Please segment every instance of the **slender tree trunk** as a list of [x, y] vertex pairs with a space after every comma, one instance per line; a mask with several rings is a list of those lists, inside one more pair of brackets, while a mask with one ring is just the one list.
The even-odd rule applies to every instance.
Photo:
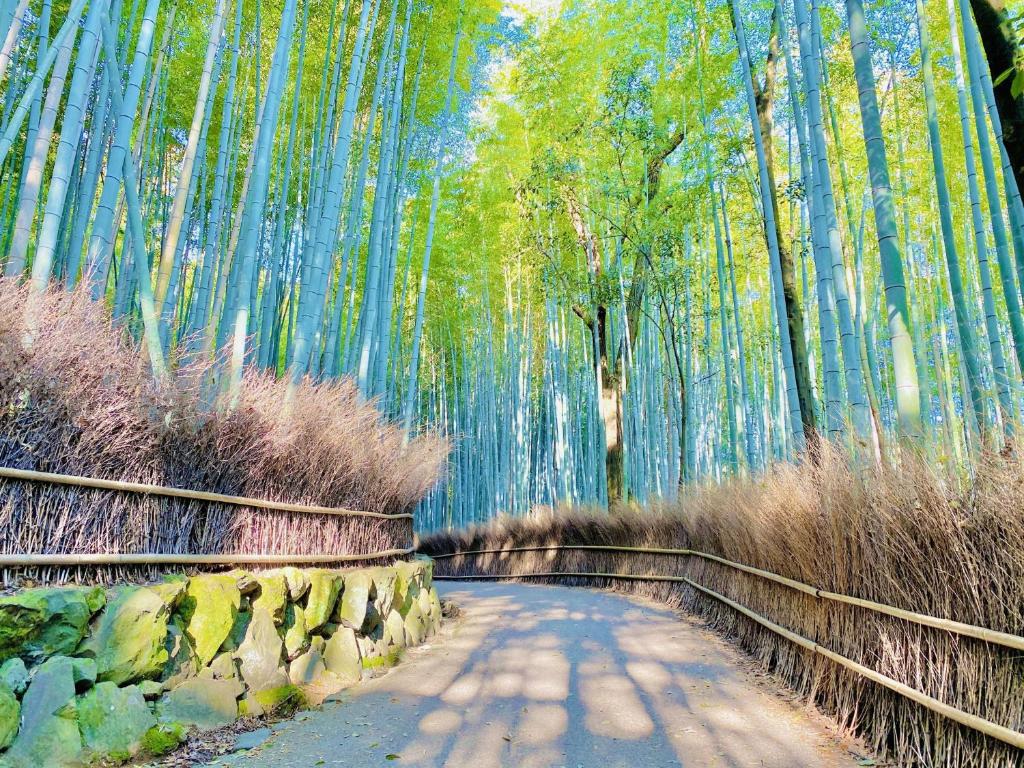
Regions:
[[917, 12], [928, 128], [944, 249], [961, 351], [967, 375], [970, 398], [976, 417], [984, 435], [985, 426], [984, 397], [973, 322], [964, 295], [963, 282], [952, 215], [952, 208], [947, 180], [938, 119], [929, 33], [923, 0], [917, 0]]
[[53, 132], [73, 51], [75, 35], [67, 35], [59, 46], [55, 45], [52, 50], [56, 59], [46, 95], [34, 145], [24, 159], [28, 169], [21, 193], [13, 237], [5, 270], [6, 276], [19, 276], [25, 270], [33, 221], [35, 217], [38, 199], [41, 190]]
[[806, 446], [804, 438], [804, 422], [800, 409], [792, 345], [789, 335], [789, 326], [781, 274], [781, 258], [774, 208], [771, 201], [772, 193], [766, 155], [759, 128], [756, 100], [745, 35], [738, 0], [732, 0], [733, 22], [747, 94], [748, 109], [753, 129], [755, 149], [758, 165], [761, 197], [763, 209], [763, 222], [769, 247], [769, 262], [771, 267], [773, 291], [783, 359], [784, 385], [790, 426], [797, 450], [802, 453]]
[[780, 252], [782, 284], [790, 336], [798, 394], [805, 439], [809, 447], [813, 447], [818, 438], [815, 406], [804, 322], [804, 315], [798, 291], [792, 251], [784, 246], [785, 240], [782, 233], [775, 179], [774, 129], [774, 108], [778, 61], [780, 54], [780, 30], [785, 31], [784, 12], [777, 1], [773, 8], [772, 23], [765, 66], [764, 88], [754, 78], [752, 83], [755, 93], [759, 127], [765, 151], [774, 218], [776, 223], [776, 237]]
[[[1006, 0], [969, 0], [987, 58], [993, 83], [997, 106], [1002, 123], [1004, 143], [1012, 164], [1018, 188], [1024, 190], [1024, 90], [1020, 90], [1024, 74], [1024, 49], [1010, 17]], [[1014, 96], [1015, 81], [1019, 92]]]
[[154, 296], [158, 312], [162, 309], [168, 290], [174, 265], [174, 257], [181, 231], [193, 173], [209, 92], [213, 78], [214, 63], [223, 30], [227, 0], [218, 0], [210, 27], [210, 34], [190, 128], [176, 185], [173, 203], [165, 229]]
[[884, 278], [888, 320], [897, 392], [896, 400], [901, 432], [914, 441], [922, 437], [919, 388], [907, 300], [903, 263], [899, 247], [886, 150], [882, 134], [869, 41], [864, 14], [862, 0], [846, 0], [852, 51], [871, 185], [882, 272]]
[[403, 412], [403, 422], [407, 440], [412, 427], [412, 419], [417, 390], [419, 371], [419, 360], [425, 312], [425, 300], [428, 282], [428, 274], [436, 223], [436, 216], [440, 198], [440, 190], [447, 150], [447, 142], [448, 128], [451, 121], [459, 49], [462, 35], [462, 22], [461, 17], [456, 33], [450, 65], [441, 129], [436, 157], [427, 228], [417, 299], [415, 322], [412, 339], [412, 347], [405, 401]]

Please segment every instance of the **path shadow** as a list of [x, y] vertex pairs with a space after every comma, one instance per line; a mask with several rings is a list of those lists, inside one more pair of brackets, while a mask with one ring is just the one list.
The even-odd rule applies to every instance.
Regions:
[[[443, 596], [463, 605], [466, 617], [448, 640], [408, 668], [354, 691], [342, 706], [351, 719], [385, 713], [381, 743], [392, 757], [365, 753], [357, 764], [460, 768], [556, 768], [623, 768], [667, 766], [720, 766], [784, 768], [855, 765], [801, 710], [767, 694], [737, 667], [734, 654], [710, 634], [665, 609], [649, 607], [610, 593], [515, 584], [465, 586], [449, 583], [442, 587]], [[324, 764], [348, 765], [340, 752]]]

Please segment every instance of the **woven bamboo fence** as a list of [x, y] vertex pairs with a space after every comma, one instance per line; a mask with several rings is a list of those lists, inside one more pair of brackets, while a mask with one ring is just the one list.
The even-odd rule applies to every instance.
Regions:
[[[0, 467], [0, 569], [6, 587], [19, 583], [109, 582], [155, 575], [171, 571], [241, 566], [256, 568], [292, 565], [378, 564], [412, 553], [412, 514], [369, 511], [311, 505], [160, 485]], [[45, 520], [50, 532], [57, 514], [66, 520], [57, 537], [37, 537], [38, 521]]]
[[710, 553], [688, 548], [558, 542], [556, 531], [538, 537], [551, 543], [536, 544], [513, 528], [493, 537], [468, 535], [462, 540], [441, 535], [421, 543], [421, 551], [436, 559], [436, 580], [520, 580], [610, 589], [646, 596], [707, 618], [714, 627], [735, 638], [762, 663], [847, 726], [865, 735], [876, 749], [901, 765], [1010, 767], [1022, 764], [1024, 745], [1024, 636], [992, 629], [824, 589]]

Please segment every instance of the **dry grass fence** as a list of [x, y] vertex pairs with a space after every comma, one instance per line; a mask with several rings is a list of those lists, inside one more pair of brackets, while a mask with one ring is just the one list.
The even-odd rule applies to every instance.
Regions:
[[[625, 511], [610, 515], [575, 513], [501, 522], [459, 533], [433, 535], [419, 544], [427, 555], [473, 550], [584, 544], [694, 549], [838, 593], [1016, 635], [1024, 635], [1024, 460], [988, 456], [970, 483], [940, 475], [922, 460], [907, 457], [899, 468], [855, 473], [840, 456], [827, 456], [818, 470], [782, 466], [762, 481], [696, 489], [675, 506], [645, 513]], [[539, 572], [656, 573], [684, 576], [839, 654], [957, 708], [1017, 731], [1024, 731], [1024, 653], [850, 605], [828, 601], [706, 559], [580, 550], [550, 550], [457, 557], [437, 561], [438, 575], [523, 574]], [[932, 712], [777, 635], [719, 601], [681, 583], [568, 578], [562, 582], [599, 586], [647, 596], [700, 615], [845, 726], [858, 732], [897, 765], [1002, 768], [1024, 764], [1022, 752]]]
[[[362, 402], [350, 381], [303, 384], [285, 409], [285, 383], [265, 374], [246, 374], [236, 408], [228, 409], [210, 398], [209, 365], [184, 366], [157, 388], [128, 335], [112, 327], [104, 310], [81, 293], [51, 292], [37, 302], [32, 336], [26, 325], [26, 291], [10, 280], [0, 280], [0, 466], [204, 491], [305, 505], [407, 514], [438, 478], [448, 452], [445, 442], [428, 434], [403, 447], [402, 431], [384, 423], [372, 403]], [[0, 478], [0, 554], [114, 553], [267, 554], [358, 554], [410, 547], [412, 528], [409, 518], [375, 518], [280, 512], [252, 507]], [[47, 581], [113, 579], [126, 575], [123, 566], [102, 569], [61, 567], [4, 572], [5, 577]]]

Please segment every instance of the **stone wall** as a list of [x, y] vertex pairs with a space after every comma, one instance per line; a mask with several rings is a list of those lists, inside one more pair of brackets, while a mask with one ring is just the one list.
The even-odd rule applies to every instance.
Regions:
[[208, 730], [224, 726], [245, 715], [268, 714], [277, 709], [313, 703], [397, 661], [403, 649], [420, 643], [438, 628], [442, 610], [432, 583], [432, 561], [420, 558], [386, 567], [345, 570], [284, 568], [256, 573], [237, 571], [167, 579], [147, 586], [36, 588], [0, 598], [0, 768], [31, 768], [126, 760], [141, 753], [160, 754], [176, 747], [191, 729]]

